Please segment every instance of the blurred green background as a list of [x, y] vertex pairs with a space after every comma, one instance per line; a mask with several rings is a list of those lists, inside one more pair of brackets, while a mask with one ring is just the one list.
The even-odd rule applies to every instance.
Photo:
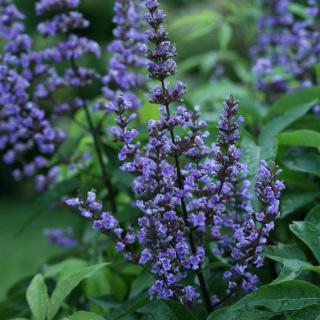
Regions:
[[[168, 14], [168, 26], [177, 45], [179, 65], [179, 74], [187, 83], [189, 88], [187, 100], [191, 104], [199, 104], [208, 108], [215, 108], [215, 103], [220, 104], [222, 99], [231, 92], [243, 101], [243, 106], [247, 106], [251, 117], [255, 116], [255, 107], [250, 106], [252, 81], [250, 69], [249, 49], [255, 41], [256, 27], [256, 20], [259, 15], [259, 1], [251, 0], [161, 0], [162, 4], [166, 7]], [[81, 223], [80, 219], [69, 211], [57, 210], [53, 208], [39, 212], [37, 219], [31, 219], [36, 213], [38, 195], [34, 193], [32, 180], [21, 183], [15, 183], [11, 177], [9, 168], [0, 163], [0, 257], [0, 300], [4, 297], [6, 291], [13, 283], [19, 279], [32, 274], [50, 257], [57, 254], [63, 254], [63, 250], [49, 245], [42, 235], [43, 228], [65, 226], [72, 226], [79, 228]], [[82, 0], [81, 10], [92, 23], [85, 35], [94, 39], [100, 43], [103, 50], [112, 36], [112, 30], [113, 0]], [[34, 0], [17, 0], [16, 4], [27, 16], [26, 22], [28, 31], [36, 41], [38, 47], [46, 46], [45, 40], [41, 39], [35, 30], [38, 19], [34, 13]], [[107, 59], [106, 54], [101, 62], [95, 62], [95, 67], [100, 69], [101, 73], [105, 72], [105, 66]]]

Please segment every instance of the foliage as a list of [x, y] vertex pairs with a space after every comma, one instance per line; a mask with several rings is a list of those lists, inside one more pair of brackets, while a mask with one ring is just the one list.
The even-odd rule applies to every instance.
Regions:
[[[185, 299], [150, 300], [148, 293], [159, 271], [151, 272], [145, 264], [129, 263], [112, 244], [116, 238], [118, 247], [127, 246], [135, 253], [144, 248], [140, 243], [127, 243], [133, 226], [141, 214], [138, 207], [131, 205], [137, 197], [131, 186], [135, 177], [121, 169], [121, 156], [130, 159], [141, 146], [149, 146], [151, 125], [146, 129], [149, 120], [164, 121], [166, 113], [153, 106], [159, 97], [157, 87], [145, 99], [145, 93], [154, 85], [153, 81], [146, 81], [145, 61], [137, 44], [146, 42], [137, 24], [135, 49], [129, 52], [131, 40], [123, 42], [127, 53], [134, 59], [122, 65], [121, 55], [117, 64], [112, 59], [119, 50], [117, 42], [97, 60], [90, 53], [98, 54], [93, 42], [83, 44], [88, 53], [79, 59], [52, 59], [47, 49], [66, 42], [67, 37], [62, 33], [53, 38], [42, 38], [35, 28], [39, 20], [51, 19], [51, 13], [41, 18], [36, 16], [31, 5], [16, 1], [26, 16], [26, 31], [18, 30], [20, 36], [29, 33], [36, 51], [47, 54], [46, 68], [52, 68], [63, 78], [66, 70], [71, 70], [64, 85], [53, 91], [52, 100], [37, 100], [33, 95], [37, 86], [53, 80], [51, 71], [36, 78], [27, 89], [28, 95], [18, 106], [35, 100], [55, 129], [67, 133], [67, 138], [55, 141], [56, 152], [47, 158], [48, 168], [60, 168], [52, 177], [42, 167], [39, 174], [45, 176], [45, 189], [40, 193], [30, 192], [33, 180], [27, 172], [25, 180], [17, 185], [22, 193], [27, 189], [27, 196], [36, 200], [30, 218], [20, 225], [13, 222], [15, 234], [27, 235], [25, 248], [30, 251], [28, 230], [43, 232], [36, 219], [51, 219], [47, 213], [51, 207], [66, 214], [65, 198], [78, 199], [92, 189], [96, 190], [93, 201], [81, 201], [74, 206], [79, 207], [82, 215], [94, 222], [94, 226], [110, 236], [99, 234], [83, 219], [80, 224], [61, 218], [62, 231], [48, 230], [51, 242], [65, 247], [52, 251], [54, 255], [39, 267], [32, 275], [15, 281], [0, 304], [0, 319], [21, 320], [119, 320], [161, 319], [212, 320], [271, 320], [284, 319], [289, 320], [318, 319], [320, 315], [320, 291], [319, 287], [320, 265], [320, 117], [311, 110], [320, 102], [319, 82], [312, 83], [308, 88], [295, 84], [291, 74], [286, 78], [280, 69], [280, 75], [289, 81], [294, 90], [285, 90], [269, 96], [261, 93], [256, 86], [257, 75], [253, 75], [252, 47], [256, 41], [256, 25], [260, 16], [266, 13], [261, 1], [184, 1], [163, 1], [168, 13], [168, 28], [179, 52], [177, 72], [168, 70], [173, 77], [168, 88], [177, 83], [178, 98], [171, 100], [173, 107], [180, 105], [184, 87], [177, 79], [183, 79], [189, 87], [182, 101], [186, 106], [185, 114], [195, 105], [200, 105], [202, 112], [199, 120], [206, 120], [210, 144], [221, 139], [221, 129], [218, 124], [221, 112], [221, 103], [230, 93], [240, 101], [239, 112], [246, 120], [241, 130], [241, 140], [234, 143], [242, 152], [239, 162], [248, 164], [247, 180], [251, 182], [250, 192], [254, 193], [254, 185], [261, 160], [278, 163], [282, 170], [281, 178], [286, 186], [281, 202], [281, 214], [264, 247], [265, 265], [257, 271], [260, 281], [257, 289], [249, 293], [239, 289], [232, 291], [224, 279], [226, 271], [233, 270], [230, 255], [219, 255], [211, 242], [205, 262], [199, 262], [203, 276], [212, 294], [212, 312], [208, 312], [200, 298], [193, 305]], [[79, 9], [94, 22], [89, 29], [76, 32], [77, 36], [92, 38], [102, 44], [112, 39], [112, 4], [84, 0]], [[119, 99], [114, 87], [135, 92], [129, 105], [124, 104], [125, 116], [129, 117], [137, 97], [141, 104], [135, 119], [127, 120], [119, 107]], [[100, 203], [99, 198], [117, 219], [114, 228], [103, 228], [98, 226], [100, 208], [90, 208], [90, 204]], [[199, 287], [202, 277], [179, 266], [179, 272], [188, 274], [175, 289], [178, 299], [190, 282]], [[310, 1], [290, 1], [289, 11], [298, 22], [310, 20], [304, 11]], [[20, 82], [23, 66], [19, 66], [3, 78]], [[67, 102], [72, 112], [58, 117], [53, 107]], [[32, 163], [39, 151], [34, 146], [27, 151], [27, 164]], [[85, 83], [73, 84], [82, 66], [86, 68], [84, 72]], [[131, 80], [117, 74], [124, 67], [133, 73]], [[179, 160], [186, 173], [192, 173], [185, 164], [189, 161], [182, 153]], [[122, 133], [116, 131], [115, 113], [122, 121]], [[259, 201], [255, 197], [252, 201], [253, 210], [259, 211]], [[133, 147], [135, 130], [139, 131], [139, 143]], [[73, 106], [75, 96], [81, 96], [81, 106]], [[177, 134], [183, 136], [184, 128], [173, 125]], [[164, 80], [151, 69], [152, 80]], [[25, 171], [26, 162], [18, 160], [18, 168]], [[273, 67], [271, 80], [277, 78], [278, 67]], [[107, 101], [112, 102], [107, 117], [104, 110]], [[315, 60], [312, 71], [319, 72], [319, 61]], [[145, 202], [152, 190], [152, 184], [142, 198]], [[20, 256], [23, 245], [20, 241], [19, 250], [9, 249]], [[168, 164], [174, 166], [175, 158], [166, 157]], [[154, 52], [150, 54], [155, 64], [159, 58]], [[125, 29], [130, 21], [120, 19]], [[74, 232], [70, 232], [70, 224], [76, 225]], [[155, 136], [161, 133], [160, 129], [152, 131]], [[107, 74], [105, 68], [105, 60], [109, 61]], [[223, 232], [229, 235], [228, 227], [224, 226]], [[110, 216], [105, 214], [104, 219], [110, 223]], [[10, 167], [5, 165], [3, 172], [7, 172]], [[137, 257], [127, 255], [133, 262]], [[30, 252], [30, 259], [37, 259]], [[131, 61], [142, 58], [136, 64]], [[7, 51], [4, 40], [3, 52]], [[5, 225], [9, 219], [0, 221]], [[35, 136], [31, 129], [31, 140]]]

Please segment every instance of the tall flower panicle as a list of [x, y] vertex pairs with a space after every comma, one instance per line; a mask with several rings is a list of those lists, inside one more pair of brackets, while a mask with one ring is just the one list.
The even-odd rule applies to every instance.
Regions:
[[260, 268], [263, 264], [264, 259], [263, 254], [263, 247], [267, 242], [271, 231], [274, 229], [276, 219], [280, 216], [279, 201], [282, 192], [285, 187], [282, 181], [277, 179], [281, 172], [274, 164], [268, 165], [265, 161], [261, 161], [258, 172], [256, 186], [256, 194], [260, 204], [260, 208], [256, 213], [250, 208], [245, 215], [232, 226], [233, 232], [233, 237], [229, 243], [229, 250], [224, 252], [229, 257], [231, 257], [231, 268], [224, 273], [224, 277], [228, 282], [228, 288], [227, 293], [233, 292], [238, 286], [247, 291], [251, 291], [255, 289], [259, 279], [252, 271], [256, 268]]
[[103, 79], [103, 95], [107, 100], [106, 113], [116, 113], [116, 126], [112, 126], [108, 129], [115, 141], [123, 142], [118, 158], [122, 161], [128, 157], [132, 159], [137, 150], [138, 145], [132, 141], [139, 135], [137, 129], [130, 129], [130, 124], [137, 118], [136, 110], [141, 104], [137, 95], [136, 90], [144, 85], [146, 78], [142, 71], [143, 67], [146, 67], [147, 63], [144, 52], [146, 36], [143, 30], [143, 22], [142, 7], [140, 2], [136, 0], [116, 0], [114, 7], [115, 15], [113, 21], [115, 25], [113, 32], [115, 39], [108, 47], [108, 51], [112, 54], [108, 67], [108, 73]]
[[[5, 39], [4, 53], [0, 63], [0, 150], [4, 151], [4, 161], [9, 165], [14, 165], [15, 168], [13, 174], [16, 179], [20, 179], [24, 176], [32, 176], [39, 175], [42, 180], [42, 186], [53, 180], [57, 174], [56, 168], [52, 168], [47, 175], [48, 160], [65, 137], [62, 131], [54, 129], [48, 120], [44, 111], [37, 103], [33, 101], [30, 90], [35, 72], [41, 73], [44, 67], [36, 54], [31, 51], [31, 39], [25, 33], [23, 22], [23, 16], [13, 4], [10, 0], [4, 0], [0, 2], [1, 19], [0, 26], [0, 34]], [[35, 62], [31, 71], [30, 65], [31, 61]]]
[[24, 22], [25, 17], [10, 0], [1, 0], [0, 3], [1, 18], [0, 19], [0, 28], [1, 36], [5, 39], [6, 43], [4, 48], [6, 53], [18, 54], [29, 51], [31, 47], [31, 39], [25, 32]]
[[[85, 87], [95, 81], [100, 80], [100, 76], [92, 69], [77, 65], [77, 60], [88, 53], [100, 57], [100, 47], [96, 42], [85, 37], [80, 37], [74, 34], [76, 31], [88, 28], [90, 24], [79, 11], [73, 11], [78, 8], [80, 1], [52, 0], [45, 1], [41, 0], [36, 3], [36, 11], [39, 16], [50, 13], [56, 14], [49, 20], [39, 23], [38, 28], [39, 33], [46, 37], [52, 37], [58, 35], [65, 35], [65, 39], [59, 42], [53, 47], [43, 50], [42, 55], [44, 62], [53, 65], [62, 61], [69, 62], [69, 68], [66, 68], [61, 74], [53, 66], [47, 73], [46, 79], [36, 87], [35, 94], [38, 100], [47, 99], [53, 95], [59, 88], [68, 87], [72, 87], [78, 90], [77, 94], [82, 91], [79, 89]], [[58, 102], [54, 108], [58, 115], [65, 113], [71, 113], [73, 110], [83, 106], [87, 102], [79, 95], [75, 100]], [[62, 10], [67, 12], [61, 12]]]
[[116, 0], [114, 7], [115, 15], [113, 21], [115, 25], [113, 32], [115, 39], [109, 44], [107, 49], [112, 55], [108, 65], [108, 70], [107, 74], [103, 79], [103, 95], [107, 100], [116, 102], [120, 92], [125, 92], [133, 108], [137, 108], [140, 104], [137, 97], [133, 90], [143, 86], [145, 82], [145, 77], [141, 70], [146, 66], [146, 61], [143, 50], [146, 37], [143, 31], [142, 6], [140, 2], [136, 0]]
[[[268, 99], [272, 101], [277, 98], [279, 94], [297, 89], [298, 88], [308, 87], [319, 84], [319, 79], [316, 70], [316, 66], [320, 61], [320, 51], [318, 26], [320, 17], [320, 11], [319, 4], [314, 0], [308, 0], [304, 13], [306, 17], [303, 20], [291, 10], [291, 6], [296, 3], [292, 0], [283, 0], [279, 1], [271, 0], [264, 0], [263, 5], [264, 13], [260, 19], [259, 24], [260, 34], [253, 52], [256, 62], [253, 70], [257, 77], [257, 85], [259, 89], [265, 93]], [[316, 106], [314, 110], [319, 112], [320, 108]]]

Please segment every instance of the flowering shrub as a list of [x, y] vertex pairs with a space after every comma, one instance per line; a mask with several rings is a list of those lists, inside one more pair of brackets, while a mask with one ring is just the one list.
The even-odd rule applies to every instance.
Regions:
[[[318, 221], [319, 207], [314, 208], [303, 222], [293, 222], [288, 229], [284, 218], [318, 199], [318, 172], [320, 140], [317, 123], [311, 129], [304, 129], [304, 117], [318, 102], [320, 95], [316, 89], [307, 97], [296, 88], [316, 85], [318, 54], [316, 25], [319, 9], [315, 1], [309, 1], [304, 16], [298, 16], [288, 1], [266, 1], [264, 14], [260, 20], [261, 31], [257, 45], [253, 51], [257, 62], [254, 68], [259, 89], [266, 94], [265, 104], [276, 101], [267, 111], [261, 107], [250, 114], [234, 96], [226, 91], [222, 107], [208, 113], [198, 106], [191, 108], [193, 85], [187, 90], [177, 63], [177, 50], [168, 32], [166, 14], [158, 0], [114, 0], [113, 38], [107, 47], [108, 64], [104, 75], [95, 65], [104, 60], [104, 53], [97, 42], [86, 36], [90, 23], [80, 11], [80, 0], [39, 0], [35, 2], [38, 35], [46, 40], [39, 47], [25, 31], [24, 16], [11, 0], [0, 0], [0, 32], [4, 42], [0, 65], [0, 149], [5, 163], [10, 166], [14, 179], [33, 177], [44, 211], [51, 207], [75, 209], [82, 217], [81, 231], [74, 232], [68, 225], [61, 228], [46, 228], [43, 232], [49, 243], [65, 249], [69, 258], [57, 264], [48, 263], [32, 280], [25, 294], [31, 312], [21, 312], [22, 317], [31, 315], [35, 320], [72, 319], [101, 319], [100, 314], [110, 319], [229, 319], [294, 319], [295, 313], [320, 301], [320, 291], [310, 282], [295, 279], [305, 270], [319, 273], [319, 268], [310, 257], [312, 252], [317, 260], [320, 255], [315, 245], [320, 234]], [[277, 243], [292, 240], [289, 230], [312, 250], [305, 255], [302, 246]], [[278, 93], [289, 93], [293, 90], [297, 91], [279, 99]], [[280, 273], [275, 262], [284, 264]], [[304, 182], [308, 189], [307, 195], [302, 192]], [[233, 39], [225, 28], [229, 43]], [[278, 72], [280, 68], [286, 76], [281, 78]], [[86, 228], [85, 220], [90, 222], [92, 228]], [[239, 114], [249, 114], [249, 121]], [[280, 203], [285, 188], [285, 202]], [[69, 294], [77, 287], [75, 296]], [[88, 262], [99, 263], [88, 267]]]

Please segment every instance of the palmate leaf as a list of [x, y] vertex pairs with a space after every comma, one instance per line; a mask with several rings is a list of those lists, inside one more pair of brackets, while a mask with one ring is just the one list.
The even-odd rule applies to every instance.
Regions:
[[212, 313], [208, 318], [208, 320], [269, 320], [277, 315], [281, 315], [286, 312], [287, 313], [293, 312], [307, 306], [320, 303], [320, 289], [316, 286], [308, 282], [297, 280], [292, 280], [274, 284], [270, 284], [262, 287], [241, 299], [238, 303], [218, 310]]
[[320, 263], [320, 206], [317, 206], [311, 210], [308, 214], [304, 221], [294, 221], [290, 226], [290, 230], [301, 240], [307, 245], [314, 255]]

